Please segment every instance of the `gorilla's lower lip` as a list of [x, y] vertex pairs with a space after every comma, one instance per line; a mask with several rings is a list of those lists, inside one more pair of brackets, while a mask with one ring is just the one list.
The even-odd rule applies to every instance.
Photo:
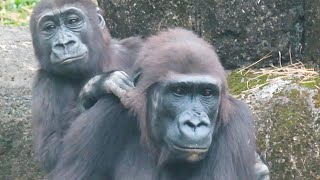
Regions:
[[201, 147], [190, 146], [186, 147], [187, 146], [180, 146], [172, 143], [168, 144], [174, 149], [181, 151], [191, 152], [198, 153], [203, 153], [207, 152], [209, 148]]
[[80, 55], [69, 57], [62, 60], [59, 64], [65, 64], [70, 63], [76, 60], [81, 59], [87, 55], [87, 52], [84, 53]]

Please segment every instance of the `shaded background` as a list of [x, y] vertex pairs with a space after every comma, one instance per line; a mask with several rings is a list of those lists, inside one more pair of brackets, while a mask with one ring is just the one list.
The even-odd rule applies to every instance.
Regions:
[[[224, 66], [230, 69], [245, 66], [256, 62], [270, 52], [270, 56], [255, 66], [262, 67], [270, 65], [278, 65], [267, 72], [260, 68], [243, 71], [232, 70], [229, 76], [229, 85], [231, 93], [246, 102], [253, 111], [256, 122], [258, 145], [261, 150], [265, 151], [272, 170], [272, 179], [279, 180], [307, 180], [320, 179], [320, 81], [319, 74], [303, 67], [284, 66], [285, 62], [290, 64], [290, 53], [292, 62], [303, 61], [305, 65], [313, 65], [316, 69], [319, 65], [320, 5], [318, 0], [232, 0], [228, 1], [216, 0], [178, 0], [174, 1], [166, 0], [99, 0], [113, 36], [119, 38], [135, 35], [147, 36], [155, 33], [160, 29], [177, 26], [182, 26], [194, 31], [216, 46]], [[31, 114], [31, 87], [33, 76], [37, 66], [32, 47], [30, 33], [28, 29], [28, 19], [33, 7], [39, 0], [0, 0], [0, 132], [0, 180], [37, 180], [43, 179], [44, 175], [32, 157]], [[282, 63], [283, 67], [279, 65], [279, 55]], [[275, 68], [278, 74], [271, 73]], [[284, 76], [280, 73], [291, 72]]]
[[191, 29], [211, 43], [216, 47], [223, 64], [227, 69], [231, 69], [250, 64], [258, 60], [270, 52], [272, 52], [272, 57], [257, 65], [261, 67], [272, 64], [275, 65], [279, 64], [279, 55], [282, 63], [290, 61], [289, 54], [291, 54], [292, 59], [298, 59], [304, 62], [316, 65], [320, 65], [320, 0], [232, 0], [228, 1], [222, 0], [98, 0], [98, 3], [104, 11], [106, 19], [110, 27], [112, 36], [120, 38], [136, 35], [148, 36], [164, 28], [179, 26], [185, 27]]

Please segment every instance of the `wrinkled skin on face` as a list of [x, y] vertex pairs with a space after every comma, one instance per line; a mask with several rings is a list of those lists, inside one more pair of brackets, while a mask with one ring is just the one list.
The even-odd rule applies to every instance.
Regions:
[[165, 148], [163, 151], [168, 151], [164, 154], [168, 154], [170, 160], [190, 161], [191, 162], [198, 161], [204, 158], [211, 145], [219, 108], [220, 100], [220, 82], [212, 77], [204, 75], [184, 75], [174, 74], [172, 79], [167, 79], [165, 82], [154, 85], [151, 91], [149, 99], [150, 103], [147, 117], [150, 121], [150, 130], [152, 138], [161, 146]]
[[[50, 5], [52, 6], [40, 12], [33, 12], [38, 14], [31, 23], [33, 40], [36, 55], [40, 62], [41, 67], [55, 74], [78, 78], [91, 73], [90, 71], [94, 71], [101, 66], [101, 52], [107, 51], [106, 44], [94, 44], [97, 37], [100, 40], [104, 38], [100, 33], [93, 33], [96, 31], [105, 28], [105, 23], [102, 17], [95, 12], [87, 12], [81, 8], [80, 4], [75, 3], [73, 4], [66, 4], [61, 7], [57, 5]], [[90, 18], [89, 13], [95, 13], [95, 18]]]
[[39, 21], [38, 27], [41, 31], [43, 42], [47, 42], [51, 44], [51, 48], [50, 58], [50, 62], [57, 70], [62, 69], [62, 70], [67, 69], [68, 71], [68, 65], [73, 63], [77, 64], [86, 63], [88, 60], [88, 47], [80, 40], [86, 38], [87, 36], [81, 36], [83, 29], [87, 29], [85, 21], [85, 17], [83, 13], [80, 9], [74, 8], [62, 8], [59, 17], [55, 18], [54, 14], [48, 13], [42, 15]]

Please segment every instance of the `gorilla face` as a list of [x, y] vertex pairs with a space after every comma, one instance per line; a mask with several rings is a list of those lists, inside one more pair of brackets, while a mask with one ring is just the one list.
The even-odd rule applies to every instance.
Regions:
[[102, 17], [97, 13], [89, 17], [88, 12], [87, 12], [75, 6], [72, 6], [67, 4], [62, 7], [46, 9], [39, 14], [36, 18], [36, 33], [34, 33], [35, 45], [36, 54], [38, 51], [38, 55], [41, 64], [57, 73], [65, 75], [73, 75], [88, 71], [91, 66], [98, 63], [97, 58], [98, 50], [104, 51], [101, 45], [94, 45], [102, 40], [102, 36], [98, 33], [96, 33], [99, 26], [103, 29], [105, 27], [105, 23]]
[[88, 48], [83, 42], [87, 36], [83, 36], [83, 32], [87, 31], [86, 19], [84, 13], [79, 9], [72, 7], [65, 7], [56, 12], [57, 11], [46, 11], [42, 14], [40, 16], [38, 24], [38, 28], [40, 32], [40, 40], [45, 48], [44, 49], [48, 50], [50, 55], [50, 62], [54, 68], [60, 71], [67, 71], [70, 64], [80, 64], [88, 62]]
[[204, 158], [211, 144], [212, 137], [217, 119], [220, 101], [220, 82], [216, 79], [208, 75], [192, 75], [173, 74], [167, 79], [153, 86], [148, 100], [150, 101], [148, 107], [152, 108], [148, 112], [147, 118], [149, 122], [150, 129], [153, 140], [168, 152], [174, 159], [190, 161], [191, 162], [198, 161]]

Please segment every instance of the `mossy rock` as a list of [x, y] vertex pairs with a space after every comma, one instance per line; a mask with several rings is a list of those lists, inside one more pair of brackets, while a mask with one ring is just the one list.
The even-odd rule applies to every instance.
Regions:
[[[229, 85], [231, 90], [234, 94], [241, 95], [242, 100], [247, 102], [253, 111], [256, 122], [257, 136], [257, 143], [259, 148], [266, 151], [268, 161], [270, 165], [272, 179], [284, 179], [301, 180], [320, 179], [320, 158], [319, 154], [320, 144], [320, 111], [319, 106], [320, 94], [319, 90], [313, 87], [319, 87], [318, 81], [314, 81], [314, 84], [307, 87], [293, 78], [284, 79], [280, 79], [264, 85], [260, 88], [253, 89], [244, 93], [241, 92], [248, 90], [246, 81], [252, 77], [232, 73], [230, 78], [231, 80]], [[232, 79], [242, 79], [242, 81], [232, 81]], [[262, 85], [265, 82], [263, 78], [260, 81]], [[259, 84], [254, 85], [259, 87]]]

